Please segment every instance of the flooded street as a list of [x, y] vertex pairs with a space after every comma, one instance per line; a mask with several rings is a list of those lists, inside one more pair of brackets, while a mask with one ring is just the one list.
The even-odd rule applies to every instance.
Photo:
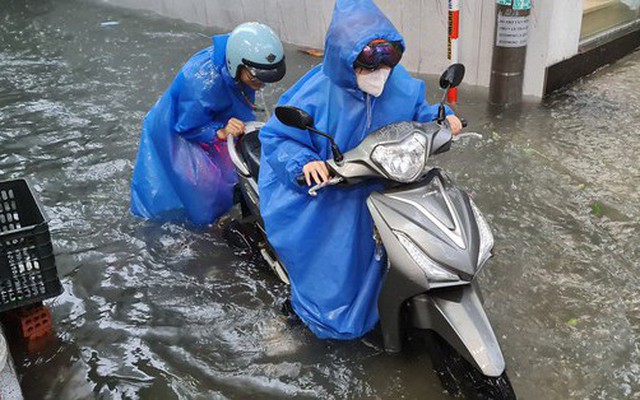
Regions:
[[[50, 303], [58, 338], [52, 346], [36, 354], [15, 354], [26, 399], [140, 398], [145, 399], [252, 399], [295, 398], [447, 399], [425, 353], [412, 350], [396, 356], [384, 354], [375, 336], [352, 342], [320, 341], [302, 326], [290, 323], [280, 310], [288, 292], [263, 265], [251, 262], [225, 245], [219, 225], [203, 232], [168, 223], [160, 226], [140, 221], [129, 214], [129, 185], [143, 117], [191, 54], [210, 44], [211, 29], [81, 0], [4, 0], [0, 10], [0, 180], [24, 177], [31, 181], [47, 213], [65, 293]], [[640, 153], [640, 53], [635, 53], [538, 104], [533, 102], [502, 113], [486, 106], [486, 92], [463, 88], [459, 112], [470, 120], [472, 130], [483, 133], [484, 141], [464, 139], [436, 161], [472, 194], [492, 225], [496, 240], [495, 255], [480, 276], [487, 311], [503, 350], [512, 384], [520, 399], [605, 399], [640, 398]], [[290, 48], [286, 50], [289, 73], [285, 82], [266, 89], [264, 100], [269, 110], [286, 88], [319, 61]], [[434, 81], [428, 80], [432, 99], [435, 94]]]

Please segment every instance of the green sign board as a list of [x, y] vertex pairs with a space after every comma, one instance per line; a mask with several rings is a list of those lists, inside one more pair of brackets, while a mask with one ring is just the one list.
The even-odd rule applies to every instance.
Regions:
[[497, 4], [501, 5], [510, 6], [513, 4], [512, 8], [515, 10], [528, 10], [532, 8], [532, 0], [497, 0]]

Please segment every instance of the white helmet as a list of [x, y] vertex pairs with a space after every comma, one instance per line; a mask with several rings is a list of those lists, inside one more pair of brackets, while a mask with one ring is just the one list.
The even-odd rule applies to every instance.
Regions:
[[273, 30], [266, 25], [255, 22], [241, 24], [232, 31], [227, 41], [226, 52], [227, 66], [231, 76], [237, 79], [240, 66], [244, 66], [260, 81], [269, 83], [278, 81], [282, 79], [286, 72], [285, 56], [283, 46], [280, 40]]

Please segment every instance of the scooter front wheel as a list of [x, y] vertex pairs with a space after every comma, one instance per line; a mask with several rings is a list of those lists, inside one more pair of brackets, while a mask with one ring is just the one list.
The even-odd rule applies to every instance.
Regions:
[[456, 351], [447, 342], [434, 332], [426, 331], [424, 335], [429, 351], [433, 366], [443, 386], [451, 396], [475, 400], [516, 400], [516, 395], [505, 370], [500, 377], [489, 377], [484, 375]]

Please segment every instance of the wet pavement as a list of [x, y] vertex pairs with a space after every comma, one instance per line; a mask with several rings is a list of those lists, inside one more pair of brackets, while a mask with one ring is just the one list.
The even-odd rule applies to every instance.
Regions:
[[[352, 342], [320, 341], [299, 325], [292, 325], [280, 311], [287, 292], [265, 268], [232, 251], [224, 242], [218, 225], [202, 232], [171, 224], [158, 226], [135, 219], [128, 212], [128, 190], [142, 119], [188, 56], [209, 44], [210, 29], [145, 14], [77, 0], [4, 0], [0, 17], [0, 179], [25, 177], [31, 180], [48, 214], [65, 293], [50, 304], [58, 337], [48, 349], [29, 355], [20, 352], [16, 358], [26, 398], [53, 399], [116, 398], [170, 399], [175, 398], [313, 398], [446, 399], [426, 355], [413, 346], [401, 356], [384, 355], [375, 336]], [[503, 349], [513, 385], [520, 399], [588, 399], [637, 398], [640, 388], [640, 302], [639, 298], [640, 152], [640, 54], [636, 53], [538, 104], [533, 102], [502, 113], [485, 105], [486, 91], [463, 87], [460, 111], [485, 138], [482, 142], [466, 139], [436, 161], [471, 192], [493, 227], [496, 238], [495, 256], [480, 277], [487, 311]], [[270, 108], [282, 91], [319, 60], [288, 49], [289, 75], [286, 82], [265, 90], [265, 102]]]

